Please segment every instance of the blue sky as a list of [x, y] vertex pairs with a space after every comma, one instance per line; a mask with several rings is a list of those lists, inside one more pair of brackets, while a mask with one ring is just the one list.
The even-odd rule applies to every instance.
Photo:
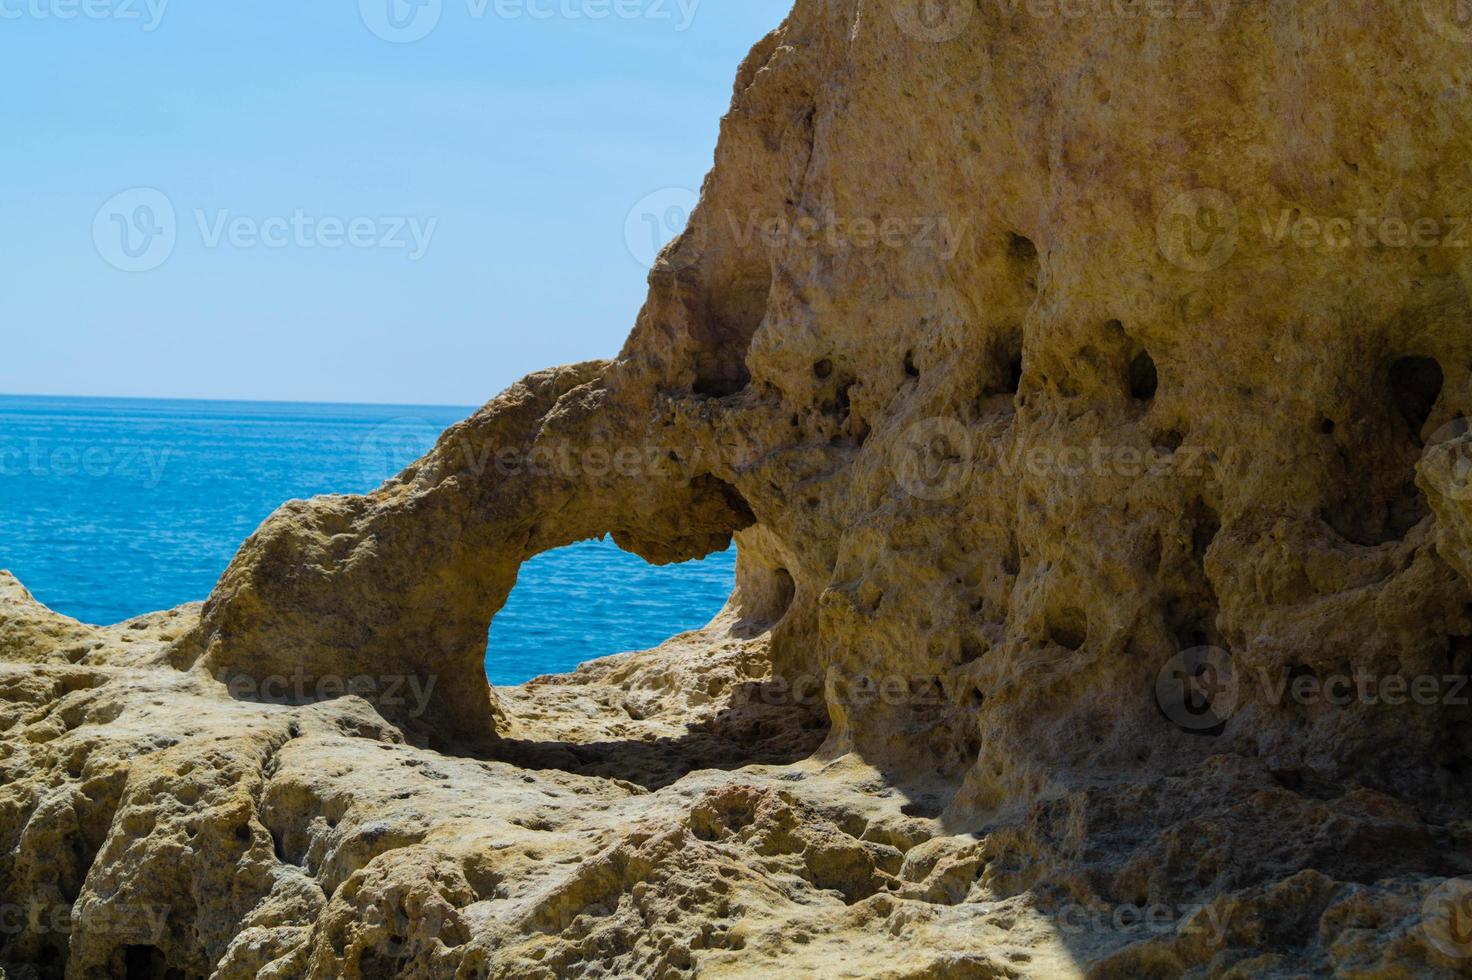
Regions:
[[684, 205], [707, 171], [737, 65], [754, 41], [781, 22], [791, 0], [340, 0], [324, 4], [259, 0], [246, 4], [143, 0], [0, 0], [0, 79], [9, 95], [0, 111], [0, 182], [9, 189], [0, 244], [0, 319], [6, 326], [0, 393], [479, 405], [529, 370], [618, 352], [645, 293], [643, 214]]

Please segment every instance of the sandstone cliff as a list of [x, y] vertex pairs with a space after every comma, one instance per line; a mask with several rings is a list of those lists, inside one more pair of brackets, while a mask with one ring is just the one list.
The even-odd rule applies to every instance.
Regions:
[[[18, 976], [410, 977], [475, 976], [1395, 977], [1472, 975], [1472, 826], [1466, 774], [1472, 747], [1472, 440], [1463, 417], [1472, 406], [1472, 32], [1439, 0], [1081, 3], [804, 0], [743, 64], [698, 211], [652, 272], [649, 299], [619, 357], [530, 376], [444, 435], [432, 453], [371, 495], [288, 503], [247, 542], [206, 603], [99, 630], [38, 607], [12, 579], [0, 592], [0, 968]], [[739, 543], [738, 589], [708, 629], [513, 690], [490, 691], [482, 671], [487, 627], [531, 555], [605, 533], [654, 563], [687, 560]]]

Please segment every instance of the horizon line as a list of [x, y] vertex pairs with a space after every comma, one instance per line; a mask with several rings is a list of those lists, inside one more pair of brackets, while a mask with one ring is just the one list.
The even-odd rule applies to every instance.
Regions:
[[379, 407], [448, 409], [478, 411], [486, 402], [475, 405], [419, 402], [392, 402], [254, 398], [212, 398], [177, 396], [91, 395], [44, 393], [0, 392], [0, 398], [68, 399], [79, 400], [155, 402], [182, 402], [216, 404], [305, 405], [348, 407]]

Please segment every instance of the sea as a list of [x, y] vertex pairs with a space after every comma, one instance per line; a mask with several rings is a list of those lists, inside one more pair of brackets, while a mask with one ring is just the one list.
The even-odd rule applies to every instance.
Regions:
[[[0, 568], [12, 571], [39, 600], [62, 614], [103, 626], [206, 597], [243, 540], [282, 502], [319, 495], [368, 492], [427, 451], [443, 429], [474, 411], [464, 407], [116, 399], [0, 395]], [[511, 598], [490, 627], [486, 671], [492, 684], [516, 685], [539, 675], [566, 672], [595, 657], [654, 646], [675, 634], [705, 625], [720, 610], [734, 584], [735, 549], [682, 565], [655, 567], [605, 541], [594, 540], [541, 555], [524, 564]]]

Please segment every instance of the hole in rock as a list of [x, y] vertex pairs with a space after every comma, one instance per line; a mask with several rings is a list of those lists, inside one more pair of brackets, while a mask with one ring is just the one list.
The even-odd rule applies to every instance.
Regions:
[[982, 399], [994, 395], [1017, 395], [1024, 371], [1023, 344], [1020, 329], [1010, 332], [993, 343], [990, 349], [982, 385]]
[[1005, 392], [1009, 394], [1016, 394], [1019, 390], [1023, 372], [1023, 353], [1019, 350], [1009, 358], [1007, 365], [1005, 388]]
[[1418, 356], [1401, 357], [1392, 363], [1390, 371], [1392, 393], [1396, 407], [1409, 427], [1412, 440], [1417, 446], [1421, 446], [1421, 432], [1428, 421], [1443, 388], [1444, 376], [1440, 365], [1435, 359]]
[[851, 390], [856, 382], [850, 380], [839, 386], [836, 399], [836, 405], [841, 419], [846, 419], [851, 411]]
[[973, 635], [969, 635], [962, 638], [960, 650], [960, 664], [964, 665], [978, 660], [985, 655], [987, 649], [981, 639]]
[[698, 346], [692, 357], [696, 375], [692, 388], [695, 394], [707, 397], [725, 397], [739, 392], [750, 384], [752, 378], [744, 360], [764, 316], [771, 285], [770, 271], [763, 259], [741, 267], [714, 273], [700, 311], [691, 327]]
[[655, 566], [607, 541], [593, 540], [550, 551], [524, 562], [508, 601], [491, 622], [485, 670], [492, 685], [518, 685], [537, 676], [570, 672], [584, 662], [613, 654], [652, 648], [678, 634], [706, 626], [724, 606], [735, 585], [735, 547], [702, 559], [669, 566]]
[[1035, 244], [1028, 237], [1015, 233], [1008, 233], [1008, 253], [1011, 258], [1021, 263], [1036, 264], [1039, 260], [1039, 254]]
[[1140, 401], [1148, 401], [1154, 398], [1158, 389], [1158, 374], [1155, 362], [1148, 352], [1140, 352], [1131, 363], [1129, 371], [1129, 385], [1131, 397]]
[[746, 387], [749, 382], [749, 375], [743, 374], [729, 376], [697, 378], [692, 387], [692, 392], [697, 395], [709, 398], [723, 398], [737, 393]]
[[1338, 455], [1330, 459], [1335, 480], [1325, 482], [1321, 518], [1345, 540], [1363, 546], [1376, 546], [1401, 539], [1431, 512], [1428, 502], [1415, 483], [1416, 467], [1424, 448], [1423, 435], [1445, 386], [1442, 368], [1433, 357], [1400, 356], [1381, 369], [1379, 389], [1369, 388], [1351, 426], [1346, 426], [1337, 442]]
[[914, 361], [914, 351], [907, 351], [904, 358], [904, 370], [907, 376], [911, 378], [919, 378], [920, 372]]
[[150, 945], [128, 945], [123, 950], [123, 973], [126, 980], [184, 980], [185, 974], [181, 971], [168, 966], [163, 954], [157, 947]]
[[818, 361], [813, 365], [813, 372], [816, 377], [821, 380], [825, 380], [831, 376], [833, 371], [833, 362], [829, 359], [825, 358]]
[[817, 405], [822, 414], [836, 420], [839, 425], [846, 423], [851, 412], [851, 392], [857, 382], [851, 375], [839, 374], [830, 393], [824, 392]]
[[1152, 435], [1152, 445], [1157, 449], [1170, 453], [1176, 453], [1183, 444], [1185, 436], [1179, 430], [1168, 430]]
[[785, 617], [796, 595], [796, 585], [791, 574], [785, 569], [749, 568], [743, 571], [737, 582], [738, 593], [732, 597], [740, 617], [737, 633], [745, 638], [753, 637], [774, 627]]
[[[706, 626], [728, 603], [732, 620], [723, 620], [723, 643], [677, 649], [669, 660], [659, 653], [637, 662], [652, 669], [616, 682], [605, 675], [587, 688], [547, 680], [520, 695], [534, 700], [570, 693], [611, 691], [616, 701], [606, 706], [640, 722], [669, 707], [687, 718], [684, 732], [674, 736], [655, 729], [631, 731], [626, 738], [501, 738], [492, 756], [527, 769], [554, 770], [628, 781], [652, 790], [666, 786], [699, 769], [733, 770], [751, 764], [787, 764], [809, 756], [826, 737], [828, 721], [821, 683], [806, 684], [803, 677], [766, 676], [765, 647], [739, 648], [724, 640], [750, 640], [770, 630], [776, 643], [798, 588], [788, 570], [751, 561], [735, 576], [734, 549], [681, 565], [654, 567], [601, 541], [541, 554], [523, 565], [521, 579], [491, 626], [487, 660], [488, 680], [505, 687], [550, 673], [566, 673], [591, 658], [655, 647], [681, 632]], [[730, 658], [739, 654], [741, 665], [733, 676]], [[710, 658], [712, 671], [702, 671], [701, 658]], [[680, 666], [673, 675], [658, 665]]]
[[1204, 575], [1207, 552], [1221, 530], [1221, 520], [1215, 509], [1198, 496], [1194, 498], [1188, 507], [1185, 515], [1191, 529], [1192, 557], [1197, 569]]
[[922, 796], [917, 799], [902, 805], [900, 811], [905, 816], [923, 819], [936, 819], [944, 812], [944, 803], [936, 798], [928, 796]]
[[1049, 618], [1048, 627], [1049, 637], [1053, 643], [1072, 651], [1080, 650], [1087, 640], [1088, 624], [1086, 614], [1078, 607], [1066, 607]]

